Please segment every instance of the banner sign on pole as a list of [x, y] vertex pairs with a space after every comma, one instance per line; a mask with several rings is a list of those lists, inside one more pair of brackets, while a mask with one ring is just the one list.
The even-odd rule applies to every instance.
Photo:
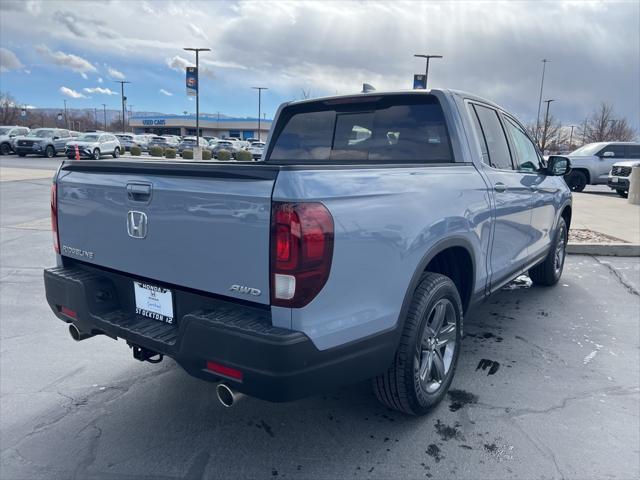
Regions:
[[426, 89], [426, 75], [422, 74], [415, 74], [414, 76], [413, 89]]
[[188, 96], [197, 96], [198, 90], [198, 73], [196, 67], [186, 67], [186, 90]]

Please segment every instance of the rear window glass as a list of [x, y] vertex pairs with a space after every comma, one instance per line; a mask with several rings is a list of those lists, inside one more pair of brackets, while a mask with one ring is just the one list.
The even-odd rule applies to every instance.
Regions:
[[269, 160], [275, 162], [309, 162], [354, 161], [441, 163], [454, 161], [442, 108], [436, 98], [430, 95], [390, 95], [377, 97], [355, 97], [351, 99], [329, 101], [295, 105], [284, 108], [274, 134]]

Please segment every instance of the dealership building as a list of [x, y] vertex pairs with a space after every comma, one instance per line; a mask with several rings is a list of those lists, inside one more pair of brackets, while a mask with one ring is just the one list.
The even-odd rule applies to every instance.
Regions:
[[[257, 118], [236, 118], [214, 115], [206, 115], [200, 114], [200, 136], [224, 138], [233, 137], [242, 139], [257, 138], [266, 139], [272, 124], [272, 119], [263, 119], [259, 122]], [[129, 125], [135, 133], [173, 134], [182, 136], [189, 135], [196, 135], [196, 115], [162, 115], [160, 116], [132, 116], [129, 120]], [[258, 136], [258, 128], [260, 128], [260, 136]]]

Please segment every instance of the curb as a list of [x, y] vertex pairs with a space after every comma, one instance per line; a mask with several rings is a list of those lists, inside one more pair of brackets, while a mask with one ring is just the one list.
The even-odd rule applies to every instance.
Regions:
[[591, 255], [608, 256], [631, 257], [640, 256], [640, 244], [620, 243], [568, 243], [566, 249], [566, 254], [576, 254]]

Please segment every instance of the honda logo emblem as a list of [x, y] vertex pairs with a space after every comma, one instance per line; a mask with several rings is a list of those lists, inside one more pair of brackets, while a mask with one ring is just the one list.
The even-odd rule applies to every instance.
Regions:
[[147, 216], [144, 212], [134, 211], [129, 211], [127, 217], [127, 227], [128, 235], [133, 238], [144, 239], [147, 233]]

